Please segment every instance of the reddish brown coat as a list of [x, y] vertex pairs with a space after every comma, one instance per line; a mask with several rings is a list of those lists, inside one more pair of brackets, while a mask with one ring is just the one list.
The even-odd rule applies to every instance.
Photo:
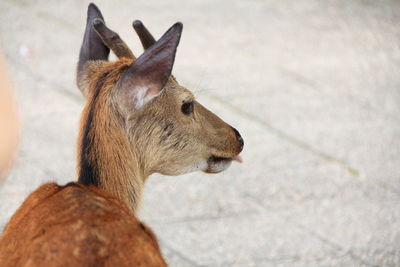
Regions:
[[161, 255], [156, 239], [152, 231], [137, 219], [133, 215], [123, 202], [108, 194], [92, 186], [84, 186], [77, 183], [71, 183], [64, 186], [59, 186], [53, 182], [41, 186], [28, 197], [12, 217], [0, 240], [0, 267], [29, 266], [167, 266]]

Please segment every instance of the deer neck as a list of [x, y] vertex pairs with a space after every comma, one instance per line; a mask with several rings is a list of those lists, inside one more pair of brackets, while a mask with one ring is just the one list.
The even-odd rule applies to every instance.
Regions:
[[80, 142], [78, 152], [78, 165], [79, 182], [83, 184], [96, 186], [125, 202], [135, 215], [135, 213], [140, 203], [144, 182], [147, 176], [127, 136], [126, 131], [125, 123], [123, 119], [109, 103], [109, 91], [105, 90], [107, 81], [114, 75], [105, 72], [97, 81], [91, 90], [92, 94], [83, 112], [81, 121]]

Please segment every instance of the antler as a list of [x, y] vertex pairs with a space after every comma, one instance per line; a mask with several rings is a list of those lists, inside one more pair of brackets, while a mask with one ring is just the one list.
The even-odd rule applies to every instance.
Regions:
[[156, 41], [152, 35], [143, 24], [140, 20], [135, 20], [132, 24], [133, 27], [139, 37], [141, 42], [144, 49], [145, 50], [147, 49], [155, 43]]
[[105, 24], [104, 21], [99, 18], [96, 18], [93, 23], [93, 26], [98, 35], [100, 36], [105, 45], [111, 49], [115, 54], [118, 58], [126, 57], [127, 58], [135, 59], [134, 55], [126, 44], [120, 37], [117, 33], [108, 28]]

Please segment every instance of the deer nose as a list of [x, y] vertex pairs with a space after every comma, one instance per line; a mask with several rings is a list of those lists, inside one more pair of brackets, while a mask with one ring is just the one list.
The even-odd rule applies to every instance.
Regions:
[[231, 127], [234, 132], [236, 136], [236, 138], [239, 143], [240, 147], [240, 151], [242, 151], [244, 144], [243, 138], [242, 138], [240, 134], [235, 128]]

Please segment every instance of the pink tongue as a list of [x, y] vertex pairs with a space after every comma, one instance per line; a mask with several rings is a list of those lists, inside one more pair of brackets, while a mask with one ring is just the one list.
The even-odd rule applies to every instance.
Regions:
[[243, 160], [241, 156], [239, 155], [236, 156], [232, 158], [235, 162], [236, 161], [240, 163], [243, 163]]

